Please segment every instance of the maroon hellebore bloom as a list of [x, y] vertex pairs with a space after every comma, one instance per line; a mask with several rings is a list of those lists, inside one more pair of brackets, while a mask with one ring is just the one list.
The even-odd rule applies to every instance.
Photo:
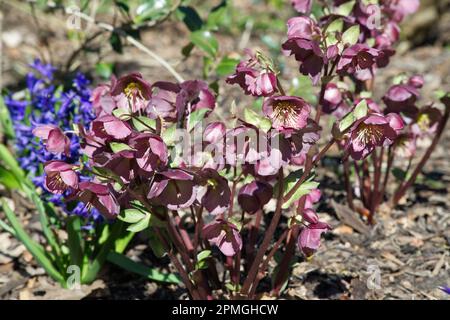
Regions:
[[419, 9], [420, 4], [420, 0], [383, 0], [382, 2], [384, 6], [384, 10], [388, 13], [393, 20], [397, 22], [401, 22], [406, 16], [411, 14], [415, 12]]
[[119, 95], [123, 93], [127, 98], [138, 98], [142, 99], [149, 100], [151, 96], [151, 85], [146, 81], [145, 81], [140, 73], [134, 72], [119, 78], [118, 80], [113, 79], [111, 87], [111, 95], [115, 96]]
[[148, 172], [152, 172], [162, 168], [166, 166], [168, 161], [168, 151], [166, 146], [164, 142], [160, 136], [154, 134], [148, 133], [141, 133], [129, 139], [129, 146], [135, 150], [135, 155], [136, 161], [139, 167], [143, 170]]
[[234, 74], [230, 76], [225, 81], [230, 84], [238, 84], [244, 91], [246, 95], [263, 96], [265, 97], [270, 96], [276, 92], [277, 88], [277, 79], [275, 74], [268, 66], [263, 66], [257, 58], [252, 52], [248, 51], [247, 53], [250, 58], [246, 61], [241, 61], [237, 66]]
[[400, 85], [395, 85], [390, 88], [383, 98], [382, 98], [387, 107], [386, 109], [386, 113], [397, 112], [395, 113], [404, 112], [409, 115], [416, 113], [417, 109], [415, 103], [420, 95], [417, 89], [411, 85], [403, 84], [398, 84]]
[[43, 140], [44, 140], [45, 146], [48, 151], [54, 154], [58, 154], [63, 153], [67, 156], [71, 155], [70, 154], [70, 140], [59, 127], [52, 125], [42, 125], [37, 127], [32, 131], [35, 136]]
[[112, 114], [112, 111], [117, 107], [116, 102], [111, 95], [110, 90], [110, 86], [103, 84], [95, 88], [92, 92], [91, 100], [93, 109], [97, 117], [104, 115], [108, 115]]
[[312, 78], [314, 83], [318, 82], [322, 68], [327, 59], [320, 48], [318, 40], [320, 37], [320, 30], [313, 20], [307, 17], [303, 16], [289, 19], [287, 24], [288, 28], [288, 40], [282, 45], [283, 53], [288, 56], [294, 55], [296, 60], [301, 63], [299, 69], [302, 74], [308, 75]]
[[244, 185], [240, 190], [238, 196], [238, 202], [244, 211], [253, 214], [262, 209], [264, 205], [268, 203], [272, 197], [273, 193], [273, 187], [269, 183], [262, 181], [257, 181], [255, 180], [251, 182]]
[[186, 208], [193, 204], [196, 199], [197, 189], [194, 183], [194, 176], [189, 172], [179, 169], [168, 169], [167, 171], [161, 172], [156, 175], [148, 193], [147, 198], [151, 200], [155, 204], [165, 206], [171, 210], [177, 210]]
[[225, 212], [229, 205], [230, 201], [231, 191], [228, 184], [228, 180], [218, 174], [216, 170], [210, 169], [204, 169], [200, 174], [200, 178], [202, 182], [198, 192], [197, 197], [202, 204], [209, 213], [213, 215], [217, 215]]
[[327, 223], [319, 222], [309, 225], [301, 230], [300, 234], [298, 238], [298, 246], [301, 251], [308, 257], [309, 257], [319, 248], [320, 244], [320, 240], [321, 234], [331, 229], [331, 227]]
[[356, 78], [362, 81], [370, 79], [373, 77], [373, 73], [372, 68], [374, 65], [379, 54], [379, 52], [377, 49], [371, 48], [365, 44], [356, 44], [344, 50], [340, 59], [337, 66], [337, 70], [338, 74], [342, 75], [349, 74], [354, 74]]
[[203, 138], [205, 142], [212, 143], [217, 143], [224, 140], [224, 139], [226, 132], [226, 127], [224, 123], [220, 122], [213, 122], [209, 124], [208, 124], [205, 129], [203, 134]]
[[265, 100], [262, 109], [264, 114], [271, 119], [273, 128], [274, 128], [281, 132], [288, 131], [303, 129], [307, 124], [307, 120], [310, 114], [311, 108], [307, 102], [301, 98], [292, 96], [275, 96], [277, 97], [272, 97]]
[[96, 136], [102, 139], [119, 139], [119, 140], [127, 138], [132, 132], [132, 130], [129, 124], [119, 119], [112, 115], [105, 115], [95, 119], [92, 123], [92, 130], [95, 135]]
[[69, 189], [78, 189], [78, 176], [74, 169], [74, 165], [69, 164], [62, 161], [54, 160], [46, 163], [44, 167], [44, 171], [46, 175], [45, 180], [45, 186], [48, 191], [54, 194], [61, 194], [65, 191]]
[[309, 14], [311, 12], [312, 4], [312, 0], [291, 0], [291, 3], [294, 8], [297, 12], [305, 14]]
[[353, 159], [358, 160], [364, 159], [366, 157], [378, 146], [390, 145], [396, 138], [399, 132], [404, 126], [403, 121], [399, 115], [393, 113], [386, 115], [372, 113], [356, 121], [350, 129], [350, 136], [345, 147], [349, 150]]
[[165, 121], [170, 122], [177, 122], [177, 112], [176, 103], [177, 95], [180, 90], [179, 85], [174, 83], [168, 82], [160, 81], [154, 83], [152, 87], [153, 92], [147, 108], [149, 113], [157, 116]]
[[91, 206], [97, 209], [105, 218], [109, 219], [113, 219], [118, 215], [120, 211], [120, 207], [115, 196], [113, 195], [108, 186], [102, 184], [91, 182], [79, 182], [79, 188], [76, 195], [76, 198], [87, 205], [89, 207]]
[[419, 110], [414, 122], [411, 127], [413, 133], [417, 138], [426, 134], [431, 135], [435, 133], [439, 124], [439, 123], [442, 118], [442, 114], [440, 110], [430, 105]]
[[238, 229], [235, 225], [222, 219], [216, 219], [216, 220], [208, 224], [203, 227], [202, 232], [203, 237], [209, 241], [213, 245], [217, 246], [222, 253], [226, 256], [233, 256], [237, 253], [242, 249], [242, 239]]
[[188, 114], [193, 112], [199, 109], [208, 109], [212, 111], [215, 107], [216, 100], [207, 83], [203, 81], [197, 80], [190, 80], [182, 82], [180, 85], [180, 90], [176, 99], [176, 106], [178, 114], [178, 120], [187, 112]]

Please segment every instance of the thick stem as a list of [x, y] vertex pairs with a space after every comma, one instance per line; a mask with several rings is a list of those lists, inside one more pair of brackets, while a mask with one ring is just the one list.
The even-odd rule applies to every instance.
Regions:
[[279, 186], [279, 190], [277, 198], [277, 203], [275, 212], [262, 243], [250, 269], [248, 276], [245, 281], [240, 294], [247, 295], [251, 286], [254, 282], [260, 266], [262, 260], [266, 251], [269, 246], [274, 233], [278, 225], [279, 221], [281, 217], [283, 200], [283, 181], [284, 179], [283, 168], [280, 168], [278, 175]]
[[395, 207], [398, 203], [400, 199], [404, 196], [406, 192], [412, 185], [430, 157], [436, 146], [443, 132], [450, 115], [450, 105], [446, 105], [444, 115], [440, 122], [438, 127], [434, 138], [430, 146], [425, 153], [413, 172], [411, 176], [400, 188], [394, 195], [392, 200], [391, 207]]

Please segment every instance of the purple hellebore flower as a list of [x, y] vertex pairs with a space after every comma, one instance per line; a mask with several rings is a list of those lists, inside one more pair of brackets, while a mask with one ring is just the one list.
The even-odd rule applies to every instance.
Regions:
[[397, 22], [401, 22], [406, 16], [412, 14], [418, 10], [420, 5], [420, 0], [383, 0], [384, 9], [393, 20]]
[[436, 108], [431, 105], [423, 108], [419, 110], [415, 118], [415, 122], [411, 125], [412, 133], [416, 136], [422, 136], [426, 134], [430, 135], [435, 133], [439, 124], [439, 123], [442, 118], [442, 114], [440, 110]]
[[224, 123], [220, 122], [212, 122], [207, 125], [204, 131], [203, 136], [204, 141], [208, 142], [209, 143], [217, 143], [223, 140], [225, 136], [226, 132], [226, 127]]
[[263, 67], [254, 54], [248, 50], [247, 53], [249, 59], [245, 61], [241, 61], [237, 66], [234, 74], [228, 77], [225, 81], [229, 84], [238, 84], [244, 91], [246, 95], [263, 96], [265, 97], [270, 96], [276, 92], [277, 88], [277, 79], [275, 73], [267, 67]]
[[394, 113], [404, 112], [408, 114], [412, 114], [416, 113], [417, 109], [415, 106], [415, 102], [416, 102], [420, 95], [417, 89], [410, 85], [402, 84], [398, 84], [400, 85], [395, 85], [390, 88], [383, 98], [382, 98], [387, 107], [386, 113], [396, 112]]
[[42, 125], [33, 129], [32, 133], [37, 137], [44, 140], [45, 146], [48, 151], [54, 154], [59, 154], [63, 153], [67, 156], [71, 155], [70, 154], [70, 140], [59, 127], [52, 125]]
[[102, 139], [116, 139], [121, 140], [126, 138], [132, 134], [132, 130], [129, 124], [119, 119], [112, 115], [106, 115], [99, 117], [92, 122], [92, 131], [94, 135]]
[[143, 170], [148, 172], [152, 172], [162, 168], [166, 166], [168, 161], [168, 151], [166, 146], [164, 142], [160, 136], [154, 134], [148, 133], [140, 133], [130, 139], [129, 142], [130, 147], [135, 150], [135, 155], [136, 161], [139, 167]]
[[262, 181], [257, 181], [255, 180], [242, 186], [239, 192], [238, 197], [238, 202], [244, 211], [253, 214], [262, 209], [264, 205], [268, 203], [272, 197], [273, 193], [273, 187], [269, 183]]
[[262, 109], [264, 114], [271, 119], [273, 128], [274, 128], [281, 132], [288, 131], [303, 129], [307, 124], [307, 120], [310, 114], [311, 108], [307, 102], [301, 98], [292, 96], [275, 96], [277, 97], [272, 97], [265, 100]]
[[301, 63], [299, 69], [302, 74], [308, 75], [312, 78], [314, 83], [318, 82], [323, 65], [326, 61], [326, 57], [320, 48], [318, 39], [320, 39], [320, 29], [312, 19], [304, 16], [289, 19], [287, 23], [288, 29], [288, 40], [282, 45], [283, 53], [288, 56], [294, 55], [296, 60]]
[[305, 14], [309, 14], [311, 12], [312, 4], [312, 0], [291, 0], [291, 4], [297, 12]]
[[365, 44], [355, 44], [344, 50], [340, 59], [337, 66], [337, 70], [338, 74], [342, 75], [349, 74], [354, 74], [356, 78], [362, 81], [370, 79], [373, 77], [372, 67], [375, 65], [379, 52], [377, 49], [371, 48]]
[[167, 171], [161, 172], [156, 175], [148, 193], [147, 198], [151, 200], [155, 204], [165, 206], [171, 210], [177, 210], [186, 208], [193, 204], [196, 199], [197, 189], [194, 183], [194, 176], [189, 172], [179, 169], [168, 169]]
[[326, 232], [332, 228], [326, 223], [318, 221], [318, 222], [310, 224], [302, 229], [298, 238], [298, 246], [301, 251], [308, 257], [309, 257], [319, 248], [320, 244], [320, 238], [322, 233]]
[[317, 203], [320, 199], [322, 194], [320, 190], [321, 189], [312, 189], [309, 194], [306, 195], [305, 208], [306, 209], [311, 209], [315, 203]]
[[104, 115], [111, 115], [113, 110], [117, 107], [116, 102], [111, 95], [110, 90], [110, 85], [102, 84], [97, 87], [92, 91], [91, 100], [93, 109], [97, 117]]
[[134, 72], [119, 78], [117, 80], [113, 78], [111, 89], [111, 95], [116, 96], [122, 94], [129, 98], [138, 98], [146, 100], [149, 100], [151, 96], [151, 85], [146, 81], [145, 81], [140, 73]]
[[168, 82], [160, 81], [154, 83], [152, 87], [153, 92], [147, 108], [147, 111], [151, 114], [153, 114], [167, 122], [176, 122], [178, 117], [177, 113], [176, 102], [177, 96], [180, 90], [179, 85], [174, 83]]
[[209, 213], [213, 215], [223, 214], [228, 207], [230, 202], [231, 191], [228, 184], [228, 180], [221, 176], [216, 170], [210, 169], [204, 169], [200, 174], [200, 178], [202, 181], [201, 186], [197, 194], [197, 197], [202, 204]]
[[46, 175], [45, 180], [45, 188], [50, 192], [54, 194], [61, 194], [65, 191], [69, 189], [78, 189], [78, 176], [74, 169], [74, 165], [69, 164], [62, 161], [54, 160], [46, 163], [44, 167], [44, 171]]
[[321, 138], [319, 133], [321, 129], [319, 125], [312, 119], [308, 119], [308, 123], [306, 127], [302, 129], [297, 131], [288, 138], [291, 144], [291, 158], [290, 160], [291, 164], [300, 166], [303, 165], [307, 154], [312, 146]]
[[208, 109], [212, 111], [215, 107], [216, 100], [214, 94], [211, 92], [207, 83], [203, 81], [197, 80], [190, 80], [182, 82], [179, 86], [180, 86], [180, 91], [177, 96], [176, 101], [176, 105], [179, 119], [186, 112], [191, 113], [199, 109]]
[[405, 134], [400, 134], [395, 141], [395, 149], [396, 155], [397, 155], [403, 158], [408, 159], [414, 156], [416, 152], [417, 146], [417, 138], [414, 134], [408, 133], [403, 133]]
[[343, 97], [341, 92], [337, 85], [334, 83], [328, 83], [325, 88], [325, 90], [322, 103], [321, 103], [323, 107], [322, 111], [328, 114], [332, 114], [335, 110], [339, 108], [343, 101]]
[[105, 218], [109, 219], [113, 219], [118, 215], [120, 211], [120, 207], [115, 196], [113, 195], [108, 186], [101, 184], [87, 181], [79, 183], [79, 187], [75, 197], [79, 200], [84, 203], [89, 207], [93, 207], [97, 209]]
[[408, 85], [409, 85], [417, 89], [419, 89], [423, 87], [424, 83], [424, 78], [420, 75], [415, 75], [411, 77], [410, 77], [408, 81]]
[[207, 239], [211, 244], [217, 246], [222, 253], [226, 256], [233, 256], [237, 253], [242, 249], [242, 239], [238, 229], [235, 225], [222, 219], [216, 219], [216, 220], [208, 224], [203, 227], [202, 232], [203, 237]]
[[398, 114], [392, 113], [385, 116], [385, 115], [374, 113], [370, 113], [370, 114], [356, 121], [350, 129], [350, 135], [346, 145], [346, 147], [349, 151], [353, 159], [358, 160], [364, 159], [366, 157], [378, 146], [390, 145], [396, 138], [399, 132], [404, 126], [404, 122]]

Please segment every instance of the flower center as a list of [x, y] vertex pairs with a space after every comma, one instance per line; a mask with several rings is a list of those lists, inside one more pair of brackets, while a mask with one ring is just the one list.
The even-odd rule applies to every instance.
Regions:
[[217, 185], [218, 187], [218, 182], [216, 180], [212, 179], [208, 179], [207, 182], [208, 186], [212, 187], [212, 189], [216, 189]]
[[137, 95], [142, 91], [142, 88], [140, 84], [135, 82], [130, 82], [126, 87], [124, 90], [125, 95], [128, 97], [132, 96]]
[[380, 145], [383, 140], [384, 135], [383, 132], [383, 127], [379, 125], [373, 125], [362, 123], [358, 126], [358, 131], [357, 135], [356, 140], [360, 141], [363, 145], [371, 144], [374, 145]]
[[294, 104], [290, 102], [286, 101], [280, 101], [275, 104], [274, 109], [274, 113], [273, 118], [287, 126], [291, 127], [295, 127], [297, 122], [298, 115], [297, 110], [297, 106]]
[[424, 114], [419, 115], [417, 122], [418, 125], [421, 130], [423, 131], [427, 130], [430, 126], [431, 120], [429, 116], [429, 115], [424, 113]]

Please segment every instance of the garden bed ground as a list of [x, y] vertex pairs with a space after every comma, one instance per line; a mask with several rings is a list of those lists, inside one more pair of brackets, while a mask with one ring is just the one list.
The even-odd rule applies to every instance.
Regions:
[[[442, 299], [449, 298], [437, 287], [450, 284], [450, 138], [450, 128], [448, 125], [445, 133], [424, 171], [428, 178], [413, 188], [399, 207], [391, 212], [381, 209], [376, 218], [378, 223], [371, 229], [354, 222], [358, 217], [340, 210], [336, 215], [335, 206], [330, 199], [344, 199], [341, 183], [332, 169], [333, 157], [324, 160], [325, 167], [320, 171], [321, 187], [325, 191], [324, 201], [320, 208], [321, 216], [333, 226], [333, 230], [326, 235], [321, 247], [310, 261], [301, 260], [294, 265], [293, 274], [282, 298], [291, 299]], [[0, 231], [0, 299], [187, 299], [184, 289], [173, 286], [162, 286], [133, 275], [128, 274], [113, 266], [107, 266], [98, 281], [77, 291], [62, 290], [45, 275], [43, 269], [38, 267], [24, 247], [7, 233]], [[427, 85], [423, 88], [424, 101], [429, 101], [433, 91], [440, 88], [450, 90], [450, 51], [439, 46], [427, 46], [410, 50], [394, 59], [390, 68], [380, 72], [376, 85], [379, 93], [384, 92], [390, 78], [399, 72], [424, 74]], [[16, 212], [27, 224], [34, 237], [40, 237], [34, 210], [26, 201], [15, 195]], [[27, 46], [7, 49], [3, 64], [8, 66], [3, 82], [11, 85], [17, 80], [13, 62]], [[143, 240], [136, 239], [133, 248], [127, 253], [131, 258], [148, 263], [155, 263], [150, 250]], [[180, 37], [173, 40], [159, 54], [167, 56], [169, 61], [178, 59]], [[121, 65], [125, 69], [134, 69], [127, 61], [148, 61], [147, 57], [132, 49]], [[158, 67], [146, 65], [142, 72], [152, 81], [159, 72]], [[198, 66], [186, 64], [186, 74], [198, 74]], [[376, 283], [377, 269], [380, 276], [379, 287], [370, 289], [366, 282]]]

